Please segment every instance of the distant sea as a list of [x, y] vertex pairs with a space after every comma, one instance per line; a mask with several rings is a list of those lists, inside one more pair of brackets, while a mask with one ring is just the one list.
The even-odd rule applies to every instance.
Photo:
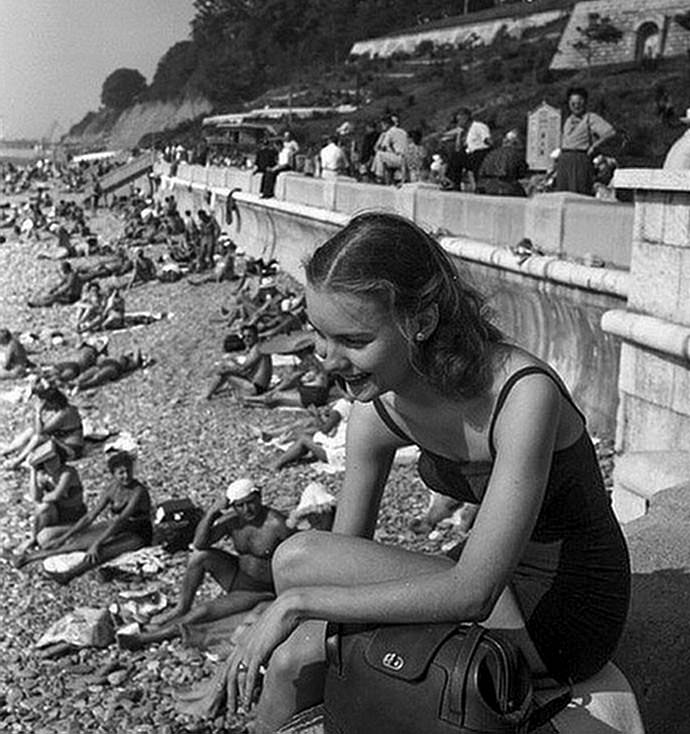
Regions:
[[14, 164], [22, 164], [37, 159], [40, 155], [32, 148], [21, 148], [3, 147], [0, 143], [0, 162], [10, 162]]

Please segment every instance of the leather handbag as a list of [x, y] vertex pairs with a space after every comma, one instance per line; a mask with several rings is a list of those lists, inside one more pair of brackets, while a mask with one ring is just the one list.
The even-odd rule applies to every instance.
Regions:
[[331, 625], [327, 637], [327, 667], [324, 702], [324, 725], [326, 734], [511, 734], [527, 731], [533, 711], [533, 690], [528, 666], [519, 648], [495, 631], [476, 624], [417, 624], [369, 627], [358, 625]]

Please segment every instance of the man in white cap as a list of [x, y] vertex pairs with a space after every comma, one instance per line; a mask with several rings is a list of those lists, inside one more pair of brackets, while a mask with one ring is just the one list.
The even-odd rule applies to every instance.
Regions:
[[[263, 504], [260, 491], [249, 477], [233, 480], [224, 493], [205, 514], [198, 525], [193, 542], [193, 551], [183, 578], [179, 601], [170, 612], [156, 620], [155, 627], [150, 631], [119, 637], [120, 644], [124, 647], [135, 649], [147, 644], [180, 636], [180, 625], [218, 620], [252, 608], [261, 601], [273, 599], [275, 595], [271, 565], [271, 558], [277, 546], [293, 532], [286, 524], [286, 517], [281, 513]], [[208, 572], [226, 592], [222, 596], [207, 603], [192, 608], [195, 596]], [[232, 540], [235, 553], [212, 547], [226, 536]]]
[[673, 144], [667, 153], [663, 165], [663, 169], [690, 169], [690, 108], [688, 108], [684, 117], [680, 117], [680, 121], [689, 126], [685, 133], [677, 140]]

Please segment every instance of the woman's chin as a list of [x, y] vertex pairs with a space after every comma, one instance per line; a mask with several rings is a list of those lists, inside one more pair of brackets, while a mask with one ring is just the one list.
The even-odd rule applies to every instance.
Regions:
[[379, 396], [381, 393], [376, 384], [370, 379], [362, 381], [352, 381], [342, 380], [342, 384], [348, 396], [352, 399], [358, 402], [368, 402]]

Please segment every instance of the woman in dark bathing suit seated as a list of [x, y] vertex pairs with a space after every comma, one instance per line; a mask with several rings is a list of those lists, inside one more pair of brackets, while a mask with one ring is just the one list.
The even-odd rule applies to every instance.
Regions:
[[[538, 358], [506, 340], [487, 319], [481, 297], [463, 281], [441, 247], [413, 223], [392, 214], [360, 214], [315, 252], [306, 268], [308, 314], [318, 334], [317, 350], [354, 400], [347, 437], [346, 471], [332, 534], [316, 531], [294, 535], [279, 546], [272, 562], [278, 596], [241, 639], [227, 662], [228, 709], [251, 705], [260, 666], [268, 664], [256, 713], [254, 734], [274, 732], [298, 710], [323, 700], [326, 622], [395, 624], [475, 621], [499, 630], [521, 648], [534, 674], [572, 682], [586, 680], [602, 669], [614, 653], [625, 624], [630, 594], [630, 567], [625, 541], [611, 508], [585, 420], [557, 374]], [[480, 505], [471, 534], [450, 557], [413, 552], [372, 540], [382, 495], [396, 449], [413, 443], [421, 447], [420, 475], [432, 489]]]
[[[113, 483], [102, 493], [95, 506], [67, 530], [62, 529], [51, 537], [43, 540], [43, 547], [48, 551], [30, 556], [28, 560], [79, 550], [87, 551], [84, 560], [66, 572], [50, 574], [58, 583], [65, 583], [106, 561], [111, 560], [125, 553], [150, 545], [152, 540], [151, 501], [148, 489], [133, 476], [133, 458], [125, 452], [118, 452], [107, 458], [107, 466], [114, 479]], [[93, 523], [106, 508], [110, 510], [111, 520], [107, 522]]]
[[47, 441], [51, 441], [62, 450], [67, 460], [78, 458], [82, 455], [84, 444], [83, 425], [78, 409], [70, 404], [66, 396], [57, 388], [40, 380], [32, 390], [39, 399], [33, 425], [21, 432], [8, 444], [0, 449], [0, 456], [9, 456], [14, 453], [18, 454], [14, 458], [5, 460], [4, 468], [17, 469], [32, 451]]
[[57, 534], [66, 530], [83, 517], [87, 511], [83, 496], [83, 487], [79, 474], [75, 468], [66, 464], [64, 452], [58, 447], [49, 442], [44, 444], [29, 457], [31, 495], [36, 505], [31, 535], [27, 542], [17, 549], [18, 554], [14, 559], [16, 567], [23, 565], [26, 552], [44, 543]]

